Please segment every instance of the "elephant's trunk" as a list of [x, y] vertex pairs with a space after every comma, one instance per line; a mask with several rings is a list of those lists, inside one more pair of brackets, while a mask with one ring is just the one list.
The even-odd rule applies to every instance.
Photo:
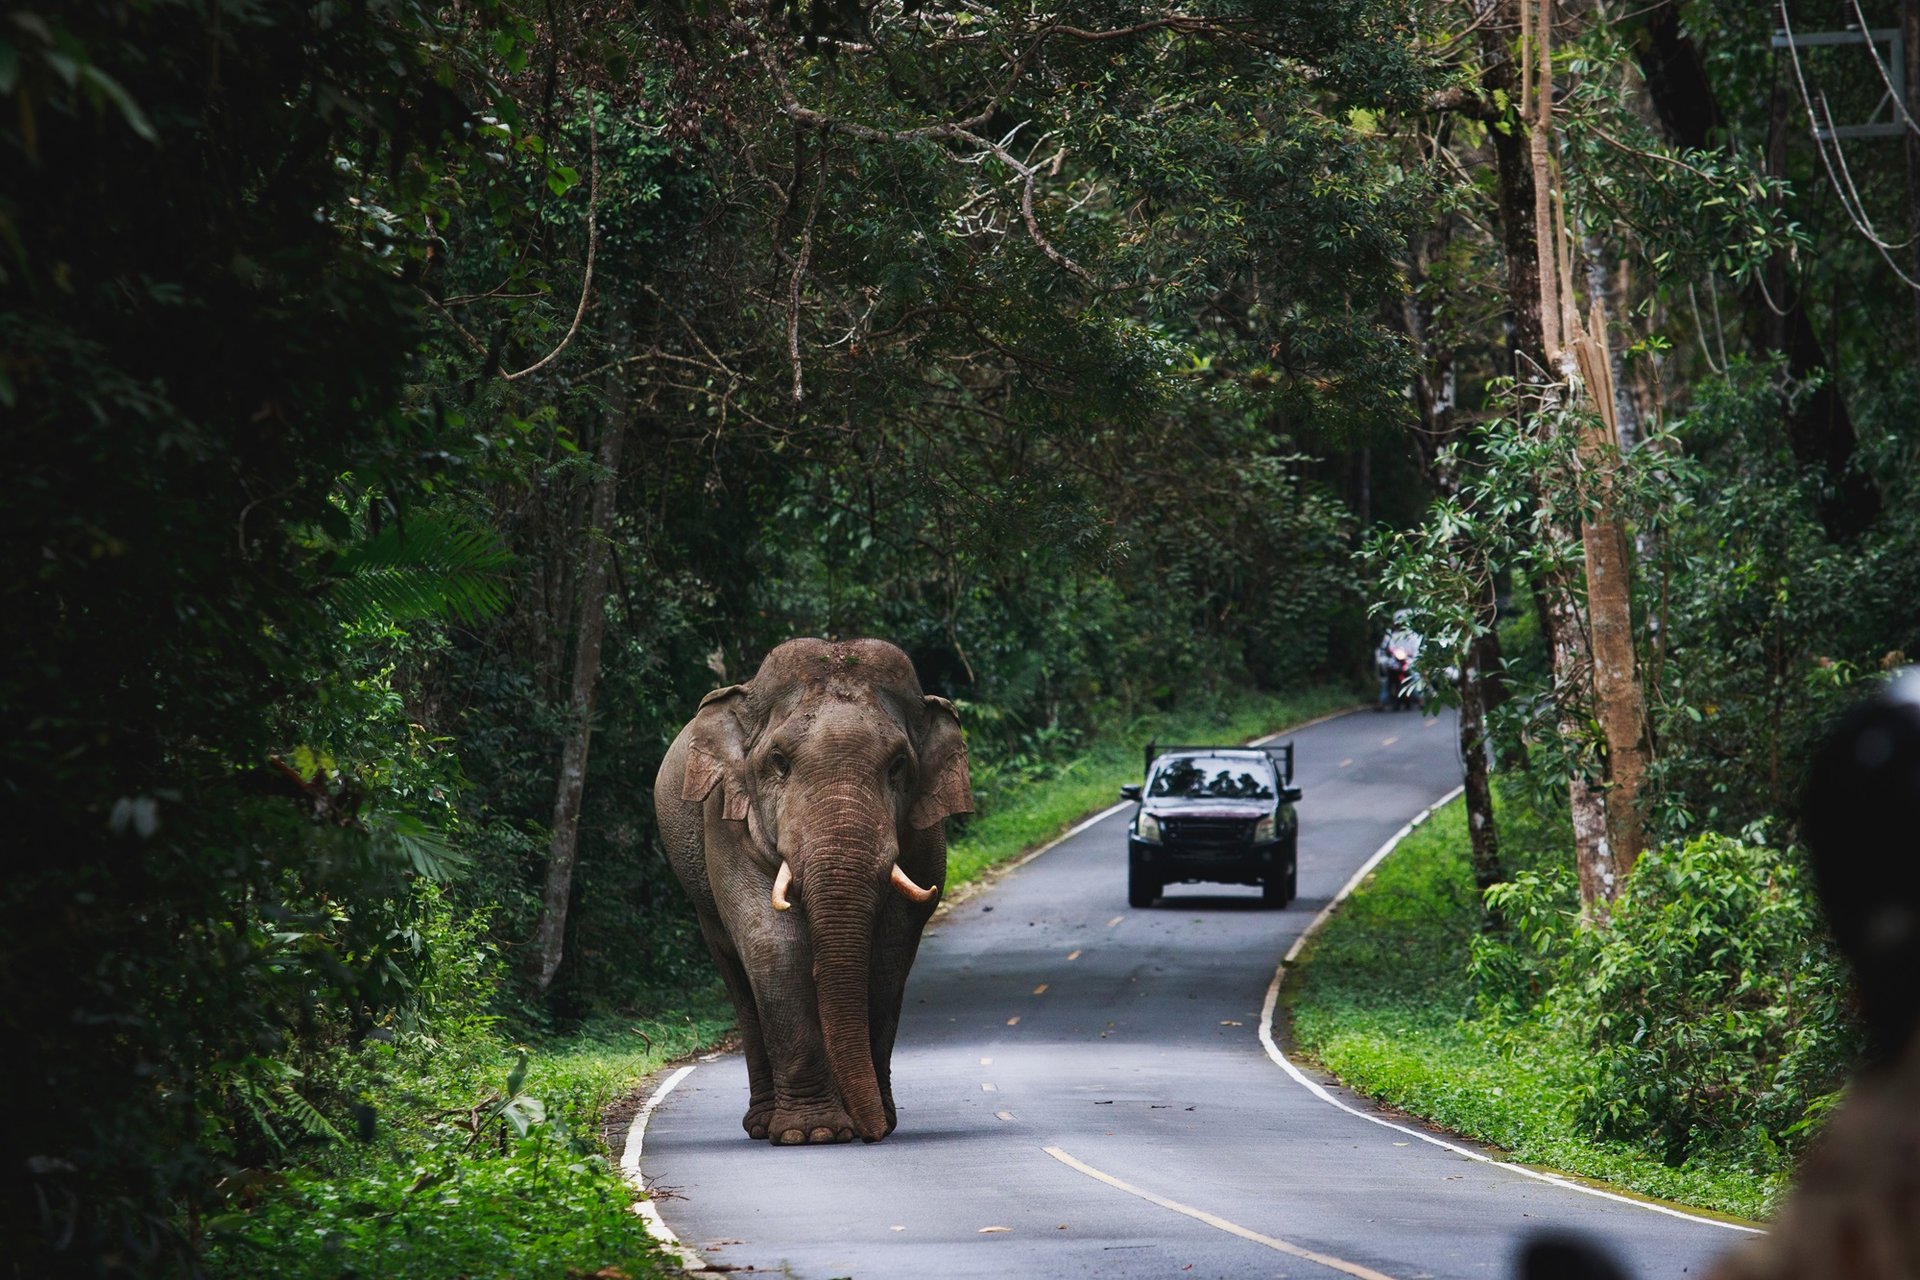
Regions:
[[873, 922], [878, 896], [870, 879], [861, 884], [833, 884], [825, 878], [809, 878], [807, 900], [814, 941], [815, 977], [824, 1048], [837, 1087], [855, 1127], [868, 1142], [885, 1137], [886, 1121], [871, 1049], [869, 982]]
[[888, 1127], [872, 1054], [870, 1006], [870, 968], [873, 937], [884, 877], [892, 866], [897, 846], [890, 822], [871, 799], [846, 797], [807, 859], [803, 888], [814, 955], [814, 975], [824, 1047], [833, 1078], [856, 1129], [867, 1142], [884, 1138]]

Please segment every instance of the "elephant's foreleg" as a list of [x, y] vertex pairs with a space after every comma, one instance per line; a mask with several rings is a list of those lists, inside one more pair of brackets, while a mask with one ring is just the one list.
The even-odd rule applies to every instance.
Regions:
[[796, 929], [785, 921], [742, 946], [742, 956], [756, 1000], [772, 1078], [773, 1108], [768, 1120], [768, 1136], [778, 1145], [849, 1142], [856, 1133], [833, 1079], [823, 1045], [813, 979], [811, 949]]
[[774, 1078], [766, 1050], [758, 1007], [749, 978], [739, 956], [718, 921], [702, 910], [699, 915], [702, 933], [734, 1007], [743, 1053], [747, 1062], [750, 1090], [749, 1106], [742, 1119], [742, 1127], [753, 1139], [767, 1139], [775, 1107]]

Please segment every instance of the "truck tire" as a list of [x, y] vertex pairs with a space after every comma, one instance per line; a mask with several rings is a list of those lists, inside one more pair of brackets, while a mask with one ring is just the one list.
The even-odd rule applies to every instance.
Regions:
[[1263, 904], [1270, 907], [1283, 908], [1289, 905], [1297, 895], [1297, 841], [1289, 841], [1283, 866], [1274, 870], [1262, 884]]
[[1128, 895], [1129, 906], [1135, 908], [1146, 908], [1151, 906], [1160, 895], [1164, 886], [1139, 866], [1131, 866], [1129, 870]]

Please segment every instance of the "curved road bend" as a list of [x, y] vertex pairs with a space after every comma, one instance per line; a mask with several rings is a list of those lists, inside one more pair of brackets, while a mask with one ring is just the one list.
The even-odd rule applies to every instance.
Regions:
[[1698, 1275], [1706, 1261], [1743, 1237], [1727, 1228], [1580, 1193], [1456, 1154], [1340, 1111], [1308, 1093], [1267, 1057], [1257, 1038], [1262, 1001], [1278, 957], [1370, 853], [1459, 780], [1452, 718], [1355, 712], [1295, 734], [1301, 801], [1300, 898], [1285, 912], [1260, 909], [1257, 888], [1177, 886], [1152, 910], [1125, 906], [1125, 810], [1096, 823], [944, 917], [929, 930], [912, 978], [894, 1069], [901, 1128], [881, 1144], [777, 1149], [741, 1133], [747, 1078], [737, 1055], [699, 1065], [658, 1106], [644, 1135], [644, 1173], [668, 1226], [716, 1267], [818, 1279], [899, 1277], [1479, 1277], [1508, 1275], [1516, 1242], [1537, 1228], [1571, 1228], [1605, 1239], [1640, 1277]]

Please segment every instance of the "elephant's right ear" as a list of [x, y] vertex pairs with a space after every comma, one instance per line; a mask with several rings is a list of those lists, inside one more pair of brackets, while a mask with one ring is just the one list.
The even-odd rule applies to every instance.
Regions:
[[749, 801], [739, 775], [744, 762], [746, 734], [738, 714], [751, 687], [743, 684], [716, 689], [703, 697], [693, 722], [681, 795], [686, 801], [703, 801], [717, 783], [723, 783], [723, 817], [730, 820], [745, 820]]

